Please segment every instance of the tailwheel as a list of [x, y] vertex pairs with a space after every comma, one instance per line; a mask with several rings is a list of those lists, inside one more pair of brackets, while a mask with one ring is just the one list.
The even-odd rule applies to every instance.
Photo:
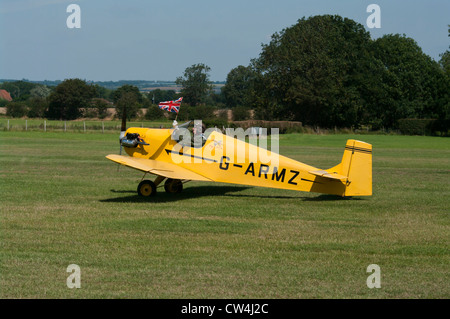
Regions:
[[183, 189], [183, 184], [181, 180], [177, 179], [167, 179], [164, 185], [164, 188], [166, 192], [171, 193], [180, 193]]
[[150, 197], [155, 195], [156, 193], [156, 187], [155, 183], [149, 180], [143, 180], [143, 181], [139, 183], [137, 190], [139, 196], [144, 197]]

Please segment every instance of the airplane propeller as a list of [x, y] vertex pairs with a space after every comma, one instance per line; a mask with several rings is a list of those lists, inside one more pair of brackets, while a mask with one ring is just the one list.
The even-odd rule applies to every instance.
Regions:
[[125, 136], [126, 128], [126, 105], [124, 105], [124, 107], [122, 117], [121, 130], [119, 139], [120, 149], [119, 153], [121, 156], [122, 150], [122, 141]]

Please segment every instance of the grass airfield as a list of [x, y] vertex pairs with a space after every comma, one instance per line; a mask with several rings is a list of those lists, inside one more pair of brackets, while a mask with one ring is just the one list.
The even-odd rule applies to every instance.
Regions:
[[[157, 196], [149, 200], [138, 198], [136, 189], [143, 173], [109, 162], [104, 156], [119, 151], [118, 133], [11, 132], [1, 131], [0, 136], [1, 215], [0, 252], [0, 298], [318, 298], [449, 298], [450, 186], [450, 138], [380, 135], [312, 135], [290, 134], [280, 136], [280, 153], [319, 168], [329, 168], [340, 162], [347, 138], [355, 138], [373, 144], [373, 196], [347, 199], [319, 194], [225, 184], [190, 182], [181, 194], [167, 194], [159, 187]], [[81, 268], [81, 289], [68, 289], [66, 267], [75, 263]], [[369, 289], [366, 284], [369, 264], [378, 264], [381, 270], [381, 288]]]

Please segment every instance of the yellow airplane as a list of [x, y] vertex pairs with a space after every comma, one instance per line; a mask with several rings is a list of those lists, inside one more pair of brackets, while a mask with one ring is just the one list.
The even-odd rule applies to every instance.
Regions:
[[[275, 153], [217, 131], [210, 132], [201, 147], [192, 147], [181, 142], [172, 136], [180, 127], [157, 129], [131, 127], [125, 131], [123, 122], [120, 142], [129, 156], [111, 154], [105, 157], [110, 160], [145, 173], [138, 187], [137, 191], [140, 196], [147, 197], [155, 195], [157, 187], [165, 180], [164, 187], [167, 193], [178, 193], [182, 191], [184, 183], [188, 181], [197, 181], [218, 182], [303, 191], [346, 196], [372, 196], [372, 145], [361, 141], [351, 139], [347, 141], [342, 159], [338, 165], [325, 170], [314, 167]], [[154, 181], [143, 179], [149, 173], [157, 176]]]

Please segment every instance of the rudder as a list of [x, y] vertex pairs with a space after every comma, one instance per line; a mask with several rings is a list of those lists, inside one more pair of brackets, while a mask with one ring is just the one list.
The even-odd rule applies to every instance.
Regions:
[[372, 195], [372, 145], [361, 141], [351, 139], [347, 141], [342, 160], [340, 164], [326, 171], [337, 173], [348, 177], [347, 183], [344, 196], [368, 196]]

